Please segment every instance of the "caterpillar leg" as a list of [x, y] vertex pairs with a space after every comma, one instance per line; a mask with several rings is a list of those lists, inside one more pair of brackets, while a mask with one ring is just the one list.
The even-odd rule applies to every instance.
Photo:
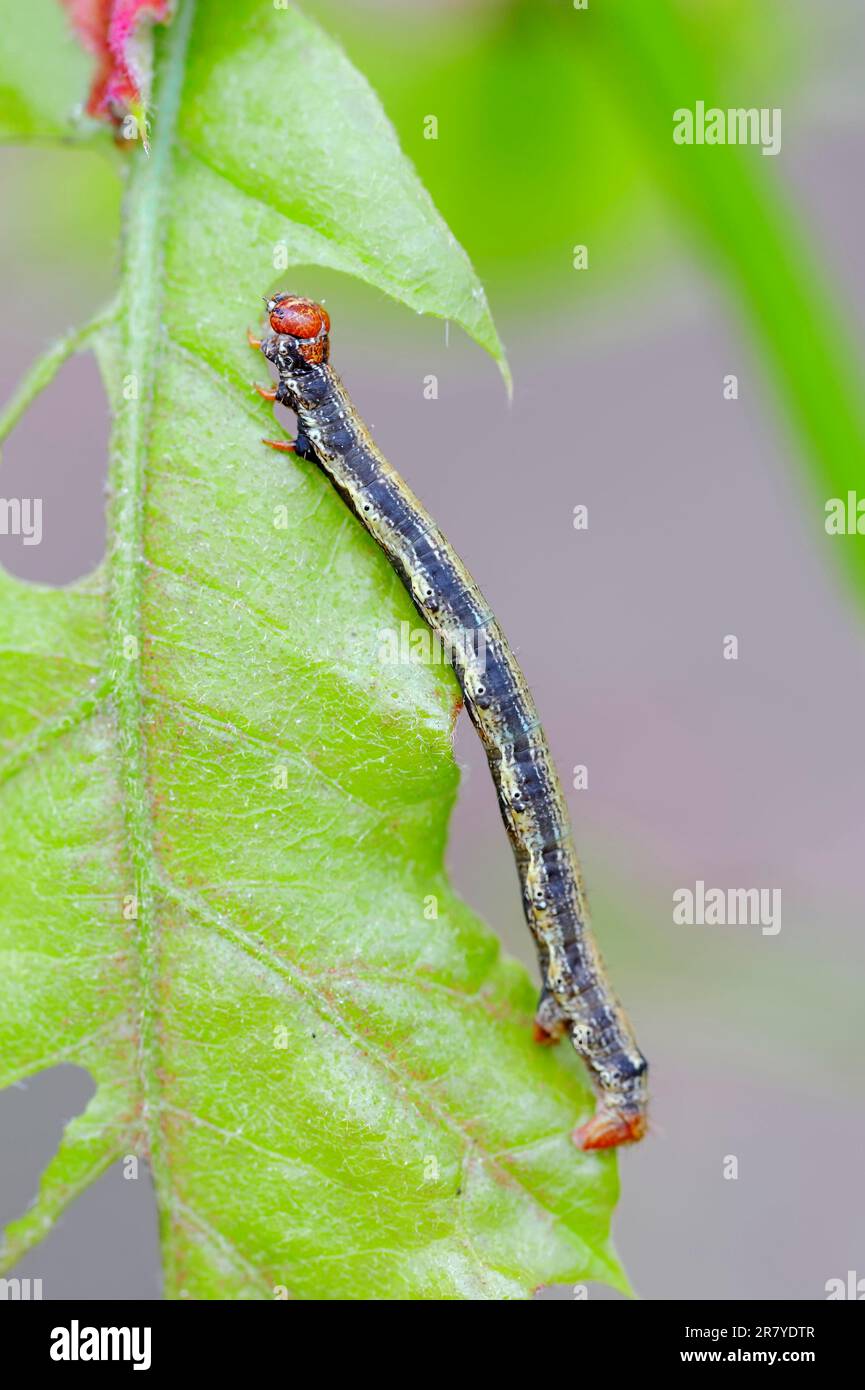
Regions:
[[259, 338], [255, 337], [251, 330], [247, 329], [246, 338], [247, 336], [247, 341], [250, 347], [256, 350], [261, 350], [262, 340]]
[[315, 454], [311, 442], [303, 432], [299, 431], [295, 441], [261, 439], [263, 443], [276, 450], [284, 452], [293, 452], [298, 458], [315, 460]]
[[609, 1148], [627, 1143], [636, 1142], [643, 1138], [647, 1130], [647, 1120], [645, 1114], [640, 1113], [626, 1114], [612, 1110], [600, 1105], [594, 1116], [586, 1123], [573, 1131], [572, 1139], [576, 1147], [584, 1151]]
[[281, 380], [274, 385], [262, 385], [256, 382], [251, 382], [251, 387], [255, 391], [264, 399], [270, 402], [282, 404], [287, 403], [287, 398], [284, 383]]
[[554, 1044], [565, 1034], [569, 1035], [572, 1045], [587, 1067], [597, 1096], [595, 1113], [587, 1122], [573, 1130], [571, 1137], [576, 1147], [584, 1151], [605, 1149], [639, 1141], [647, 1131], [647, 1063], [637, 1047], [617, 1048], [611, 1053], [608, 1048], [599, 1046], [601, 1039], [596, 1028], [575, 1018], [567, 1008], [565, 999], [557, 1000], [548, 981], [549, 962], [545, 960], [544, 982], [535, 1017], [534, 1036], [537, 1043]]
[[[597, 1052], [590, 1045], [584, 1057], [596, 1088], [597, 1102], [595, 1114], [583, 1125], [574, 1130], [571, 1137], [576, 1146], [584, 1151], [610, 1148], [639, 1141], [647, 1133], [648, 1069], [646, 1061], [636, 1046], [604, 1055]], [[582, 1040], [572, 1034], [578, 1052]]]
[[541, 1045], [549, 1045], [557, 1043], [567, 1032], [567, 1024], [566, 1017], [560, 1008], [546, 983], [542, 988], [535, 1016], [533, 1033], [534, 1041]]
[[[576, 1147], [584, 1151], [609, 1148], [639, 1141], [647, 1132], [647, 1119], [643, 1108], [618, 1109], [614, 1103], [606, 1104], [602, 1092], [599, 1096], [596, 1112], [586, 1123], [573, 1131], [571, 1136]], [[541, 992], [534, 1025], [534, 1041], [542, 1045], [554, 1044], [570, 1031], [567, 1020], [546, 984]], [[587, 1062], [582, 1042], [578, 1041], [576, 1027], [571, 1034], [576, 1050]]]

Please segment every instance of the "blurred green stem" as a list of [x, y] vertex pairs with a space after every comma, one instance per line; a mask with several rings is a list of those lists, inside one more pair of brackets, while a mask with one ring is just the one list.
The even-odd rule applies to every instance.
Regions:
[[[776, 179], [771, 160], [760, 157], [756, 148], [677, 146], [672, 141], [673, 111], [702, 99], [709, 105], [727, 106], [724, 85], [675, 0], [628, 0], [611, 11], [600, 5], [593, 12], [596, 36], [606, 57], [609, 81], [617, 84], [636, 133], [673, 201], [685, 208], [705, 247], [734, 287], [769, 362], [792, 419], [801, 434], [820, 499], [845, 495], [850, 488], [865, 494], [865, 422], [861, 402], [861, 361], [830, 289], [820, 273], [820, 252], [802, 233]], [[849, 567], [861, 600], [865, 598], [865, 548], [841, 546], [842, 559]], [[823, 507], [814, 522], [823, 530]]]

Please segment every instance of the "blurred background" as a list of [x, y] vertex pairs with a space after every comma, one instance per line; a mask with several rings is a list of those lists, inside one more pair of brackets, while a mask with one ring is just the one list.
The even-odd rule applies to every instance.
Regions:
[[[531, 682], [566, 786], [602, 949], [652, 1064], [654, 1134], [622, 1158], [616, 1242], [637, 1291], [646, 1298], [824, 1298], [826, 1280], [865, 1273], [862, 1072], [863, 698], [865, 694], [865, 537], [826, 535], [825, 500], [865, 486], [860, 368], [865, 310], [865, 90], [862, 79], [865, 14], [857, 0], [670, 0], [574, 8], [569, 0], [335, 1], [303, 5], [340, 39], [376, 89], [423, 181], [485, 283], [516, 379], [510, 405], [493, 362], [446, 324], [415, 317], [367, 288], [315, 268], [286, 287], [339, 306], [339, 369], [382, 447], [436, 516], [493, 603]], [[101, 307], [115, 284], [121, 192], [115, 163], [91, 150], [32, 147], [3, 151], [1, 400], [47, 341]], [[17, 575], [63, 584], [89, 572], [102, 558], [108, 417], [94, 363], [74, 358], [4, 446], [2, 495], [44, 497], [44, 541], [38, 548], [0, 536], [0, 561]], [[51, 1237], [14, 1272], [44, 1278], [51, 1297], [158, 1298], [156, 1223], [148, 1194], [111, 1171], [73, 1206]], [[455, 886], [534, 972], [510, 855], [479, 743], [463, 716], [455, 744], [465, 774], [448, 852]], [[86, 1074], [65, 1067], [0, 1095], [0, 1222], [24, 1208], [66, 1119], [83, 1108], [91, 1087]], [[672, 144], [672, 111], [700, 100], [722, 107], [782, 108], [782, 149], [773, 159], [750, 147], [687, 149]], [[713, 887], [781, 889], [782, 930], [674, 925], [673, 893], [700, 880]], [[739, 660], [722, 659], [726, 636], [738, 637]], [[37, 0], [41, 23], [58, 23], [49, 0]], [[88, 72], [70, 40], [69, 74]], [[588, 768], [588, 787], [570, 788], [575, 766]], [[573, 268], [576, 245], [588, 247], [588, 269]], [[573, 529], [576, 506], [588, 507], [588, 529]], [[738, 377], [738, 399], [723, 398], [727, 375]], [[428, 374], [438, 376], [438, 399], [423, 396]]]

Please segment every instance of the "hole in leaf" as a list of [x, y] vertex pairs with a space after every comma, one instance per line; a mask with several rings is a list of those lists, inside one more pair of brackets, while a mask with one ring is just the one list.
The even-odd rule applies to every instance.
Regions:
[[[125, 1160], [118, 1161], [69, 1205], [51, 1232], [5, 1275], [9, 1279], [30, 1280], [29, 1295], [43, 1299], [152, 1300], [160, 1297], [159, 1258], [154, 1198], [148, 1168], [140, 1161], [136, 1181], [124, 1176]], [[37, 1195], [42, 1174], [55, 1154], [69, 1120], [84, 1111], [96, 1089], [89, 1073], [79, 1067], [63, 1065], [50, 1068], [0, 1092], [0, 1229], [24, 1214]]]
[[84, 352], [65, 363], [54, 381], [33, 401], [3, 446], [0, 473], [0, 562], [12, 575], [34, 582], [63, 586], [90, 573], [99, 564], [105, 552], [105, 488], [108, 456], [109, 418], [107, 402], [94, 357]]

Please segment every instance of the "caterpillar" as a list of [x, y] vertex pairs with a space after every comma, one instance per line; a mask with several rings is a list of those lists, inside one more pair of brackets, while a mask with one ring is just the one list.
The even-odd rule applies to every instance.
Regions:
[[573, 1142], [582, 1150], [602, 1149], [642, 1139], [647, 1127], [647, 1062], [638, 1048], [630, 1022], [614, 994], [591, 931], [587, 901], [564, 798], [534, 701], [501, 629], [474, 580], [434, 521], [377, 447], [330, 363], [330, 320], [325, 308], [308, 299], [281, 293], [265, 300], [271, 335], [247, 338], [278, 371], [275, 387], [254, 386], [263, 398], [286, 405], [298, 418], [296, 440], [263, 440], [271, 447], [315, 462], [383, 551], [405, 585], [419, 613], [448, 651], [471, 719], [483, 743], [521, 883], [525, 916], [537, 947], [543, 984], [534, 1024], [537, 1042], [555, 1042], [566, 1033], [590, 1073], [597, 1101], [593, 1117], [572, 1132]]

